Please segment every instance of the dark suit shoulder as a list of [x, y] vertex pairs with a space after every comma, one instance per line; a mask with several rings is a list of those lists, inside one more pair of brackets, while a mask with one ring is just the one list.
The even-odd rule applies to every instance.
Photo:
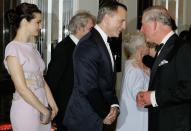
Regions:
[[101, 43], [104, 44], [104, 42], [100, 34], [97, 30], [93, 28], [93, 29], [82, 38], [81, 39], [79, 42], [80, 43], [87, 43], [85, 44], [90, 43], [95, 46], [96, 46], [96, 45]]
[[97, 61], [101, 60], [101, 53], [98, 46], [100, 44], [98, 43], [97, 43], [93, 37], [94, 37], [91, 32], [90, 32], [81, 39], [75, 49], [74, 54], [74, 58], [75, 60], [79, 60], [94, 61], [95, 63], [95, 61], [99, 62]]
[[190, 56], [191, 54], [191, 43], [187, 41], [180, 41], [182, 42], [178, 44], [180, 44], [179, 47], [178, 54], [177, 55], [183, 56], [187, 57], [185, 56]]
[[72, 60], [73, 52], [75, 48], [75, 43], [71, 40], [69, 36], [67, 37], [62, 41], [58, 44], [54, 50], [53, 54], [51, 58], [51, 60], [48, 66], [48, 69], [47, 74], [52, 71], [55, 72], [54, 70], [59, 68], [58, 73], [60, 69], [61, 70], [65, 69], [66, 65], [69, 65], [67, 64], [72, 62]]
[[[97, 48], [97, 44], [99, 43], [96, 43], [95, 39], [92, 33], [90, 32], [82, 38], [79, 42], [77, 46], [77, 48], [85, 48], [91, 50]], [[87, 49], [86, 52], [89, 52]]]
[[94, 38], [92, 37], [94, 37], [92, 33], [93, 32], [90, 32], [88, 33], [83, 37], [80, 39], [79, 43], [86, 43], [86, 44], [90, 42], [93, 43], [94, 42]]
[[74, 47], [75, 47], [75, 44], [69, 36], [67, 36], [67, 37], [60, 42], [59, 42], [55, 48], [55, 50], [61, 48]]
[[53, 54], [52, 58], [60, 56], [58, 57], [62, 56], [65, 57], [66, 56], [67, 58], [67, 55], [71, 55], [72, 54], [75, 47], [76, 46], [74, 42], [73, 42], [69, 36], [68, 35], [65, 39], [58, 43], [53, 52]]
[[[188, 51], [189, 52], [191, 52], [191, 43], [188, 41], [182, 39], [178, 37], [176, 37], [176, 39], [174, 41], [174, 51], [175, 49], [178, 55], [178, 52], [182, 52], [183, 54]], [[175, 52], [172, 53], [177, 54]]]

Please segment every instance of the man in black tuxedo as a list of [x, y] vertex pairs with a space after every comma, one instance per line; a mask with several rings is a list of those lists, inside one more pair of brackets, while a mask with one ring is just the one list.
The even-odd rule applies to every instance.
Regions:
[[63, 126], [62, 122], [64, 117], [65, 110], [69, 99], [73, 89], [73, 83], [74, 85], [73, 78], [73, 52], [79, 40], [80, 39], [91, 30], [91, 28], [95, 25], [95, 21], [94, 16], [87, 12], [80, 12], [71, 18], [71, 19], [69, 23], [69, 30], [71, 34], [69, 35], [63, 40], [59, 43], [58, 44], [54, 50], [54, 52], [50, 62], [48, 66], [48, 69], [46, 77], [47, 82], [49, 85], [52, 91], [54, 97], [59, 109], [59, 111], [55, 119], [55, 121], [58, 127], [58, 131], [64, 131], [67, 129]]
[[[162, 45], [157, 45], [156, 43], [152, 43], [148, 42], [147, 45], [150, 46], [150, 48], [149, 46], [150, 51], [149, 55], [145, 55], [142, 60], [145, 65], [150, 68], [152, 68], [154, 62], [156, 57], [158, 54], [156, 56], [156, 52], [160, 50], [161, 46]], [[175, 20], [171, 17], [171, 27], [173, 31], [176, 31], [177, 27]], [[153, 50], [154, 49], [156, 50]]]
[[149, 109], [149, 131], [191, 131], [191, 105], [190, 107], [191, 96], [191, 44], [188, 43], [179, 38], [173, 31], [172, 26], [172, 21], [170, 20], [170, 16], [168, 12], [165, 8], [159, 6], [151, 7], [144, 11], [142, 19], [142, 24], [141, 31], [145, 34], [147, 41], [164, 44], [161, 49], [157, 52], [157, 56], [154, 63], [152, 67], [149, 86], [149, 91], [139, 92], [137, 96], [137, 104], [140, 106], [147, 106]]
[[119, 112], [118, 100], [116, 96], [115, 87], [115, 67], [114, 62], [109, 44], [107, 41], [107, 37], [118, 37], [122, 30], [125, 29], [126, 25], [127, 10], [126, 6], [120, 3], [116, 2], [111, 2], [111, 3], [101, 8], [98, 13], [97, 21], [97, 25], [84, 37], [79, 41], [79, 43], [75, 49], [73, 59], [74, 57], [74, 88], [70, 99], [67, 107], [65, 117], [63, 122], [67, 127], [69, 131], [102, 131], [107, 125], [111, 125], [116, 119]]

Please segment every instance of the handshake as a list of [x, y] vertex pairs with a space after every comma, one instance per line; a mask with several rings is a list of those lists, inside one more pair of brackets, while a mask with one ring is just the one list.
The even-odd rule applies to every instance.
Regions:
[[40, 112], [40, 120], [42, 124], [47, 124], [51, 121], [52, 109], [49, 107], [47, 107], [48, 111], [48, 113], [44, 114]]
[[137, 106], [142, 107], [148, 106], [151, 105], [151, 91], [141, 91], [137, 93], [136, 100]]

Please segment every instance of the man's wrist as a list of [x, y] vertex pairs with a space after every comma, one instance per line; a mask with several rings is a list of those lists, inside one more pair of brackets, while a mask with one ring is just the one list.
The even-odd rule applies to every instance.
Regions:
[[158, 105], [156, 101], [155, 92], [156, 91], [151, 91], [151, 93], [150, 100], [153, 107], [157, 107]]
[[117, 111], [119, 115], [120, 113], [120, 109], [118, 104], [114, 104], [110, 106], [112, 107], [110, 108], [115, 108]]

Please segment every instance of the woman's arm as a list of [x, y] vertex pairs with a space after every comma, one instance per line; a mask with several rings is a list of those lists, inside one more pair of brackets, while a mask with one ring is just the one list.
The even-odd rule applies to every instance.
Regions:
[[26, 80], [25, 79], [23, 69], [21, 65], [19, 63], [18, 59], [16, 57], [12, 56], [8, 56], [6, 60], [7, 60], [8, 71], [11, 76], [12, 79], [17, 92], [18, 92], [23, 99], [29, 104], [31, 105], [36, 109], [44, 115], [47, 116], [51, 115], [50, 114], [50, 112], [38, 99], [29, 88], [27, 88]]
[[47, 81], [43, 81], [45, 82], [45, 88], [44, 86], [46, 94], [48, 101], [49, 104], [52, 110], [51, 120], [52, 119], [53, 119], [56, 115], [58, 111], [58, 108], [52, 94], [48, 85], [46, 82]]

